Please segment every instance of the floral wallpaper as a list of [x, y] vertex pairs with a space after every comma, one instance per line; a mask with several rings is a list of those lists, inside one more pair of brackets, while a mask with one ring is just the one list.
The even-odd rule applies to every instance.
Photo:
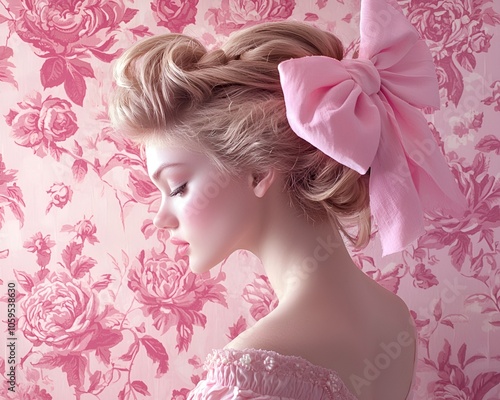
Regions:
[[[345, 42], [348, 56], [356, 49], [360, 0], [177, 0], [134, 1], [124, 0], [40, 1], [0, 0], [0, 318], [2, 326], [0, 341], [1, 399], [183, 399], [204, 375], [203, 360], [212, 348], [222, 347], [278, 305], [258, 258], [244, 251], [237, 252], [204, 276], [189, 273], [187, 257], [151, 224], [161, 197], [147, 177], [144, 156], [136, 145], [112, 132], [106, 112], [113, 60], [127, 47], [146, 36], [166, 32], [182, 32], [199, 37], [208, 47], [215, 47], [234, 31], [258, 22], [288, 19], [307, 21], [336, 33]], [[426, 234], [403, 252], [383, 258], [377, 233], [366, 250], [351, 253], [356, 263], [369, 276], [405, 300], [416, 320], [419, 333], [419, 355], [416, 399], [500, 400], [500, 134], [500, 2], [489, 0], [401, 0], [400, 5], [431, 48], [438, 71], [442, 108], [426, 117], [469, 205], [462, 221], [438, 213], [426, 214]]]

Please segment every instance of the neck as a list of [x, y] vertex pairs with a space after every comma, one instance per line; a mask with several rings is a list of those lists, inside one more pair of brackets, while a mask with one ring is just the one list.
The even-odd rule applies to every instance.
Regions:
[[272, 208], [272, 213], [267, 213], [261, 225], [261, 229], [251, 251], [260, 258], [272, 286], [279, 300], [279, 304], [281, 308], [299, 301], [305, 301], [310, 298], [319, 301], [323, 298], [329, 302], [344, 303], [347, 295], [352, 294], [352, 284], [360, 279], [364, 274], [353, 262], [336, 227], [331, 222], [325, 222], [314, 224], [302, 216], [298, 216], [289, 207]]

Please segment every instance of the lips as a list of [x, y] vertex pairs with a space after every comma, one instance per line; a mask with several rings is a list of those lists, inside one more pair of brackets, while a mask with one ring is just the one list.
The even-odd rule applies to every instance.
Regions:
[[181, 240], [174, 237], [172, 237], [171, 239], [170, 237], [170, 242], [174, 245], [185, 245], [189, 243], [186, 242]]
[[181, 255], [182, 256], [186, 255], [186, 253], [189, 247], [189, 243], [186, 242], [178, 239], [176, 238], [170, 238], [170, 242], [175, 246], [177, 246], [177, 253]]

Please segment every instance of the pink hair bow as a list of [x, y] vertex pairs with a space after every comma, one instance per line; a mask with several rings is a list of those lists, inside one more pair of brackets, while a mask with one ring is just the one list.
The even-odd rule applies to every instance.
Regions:
[[339, 60], [322, 56], [312, 56], [284, 61], [278, 67], [290, 126], [295, 133], [330, 157], [362, 174], [370, 168], [370, 208], [379, 230], [384, 256], [402, 250], [425, 232], [423, 216], [425, 211], [447, 208], [451, 212], [463, 213], [467, 207], [465, 198], [459, 189], [420, 109], [428, 106], [438, 108], [440, 103], [436, 74], [430, 51], [415, 29], [404, 16], [398, 6], [389, 4], [384, 0], [362, 0], [360, 24], [360, 43], [359, 58]]

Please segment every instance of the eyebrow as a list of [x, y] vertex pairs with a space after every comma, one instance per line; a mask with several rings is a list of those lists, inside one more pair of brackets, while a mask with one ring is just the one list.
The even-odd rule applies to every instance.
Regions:
[[179, 166], [183, 165], [183, 163], [162, 163], [158, 168], [152, 175], [152, 179], [153, 181], [157, 181], [162, 171], [166, 168], [172, 167]]

